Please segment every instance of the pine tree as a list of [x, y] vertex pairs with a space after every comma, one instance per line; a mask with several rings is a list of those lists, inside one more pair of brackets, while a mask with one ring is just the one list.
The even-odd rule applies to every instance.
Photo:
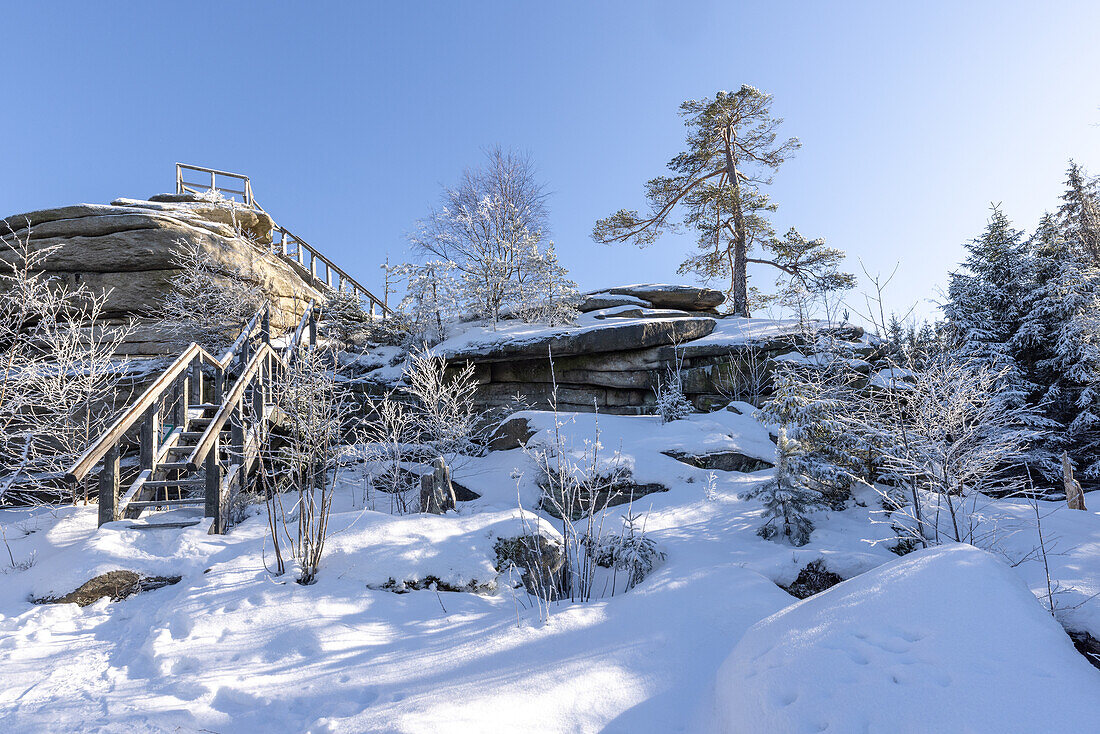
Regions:
[[780, 427], [777, 446], [777, 463], [773, 477], [761, 485], [741, 495], [743, 499], [760, 498], [764, 508], [762, 516], [766, 522], [756, 532], [765, 539], [780, 537], [786, 538], [792, 545], [801, 546], [808, 542], [814, 526], [808, 515], [812, 512], [826, 506], [821, 495], [806, 485], [798, 470], [803, 453], [797, 441], [788, 438], [786, 430]]
[[[843, 254], [825, 246], [823, 240], [805, 240], [799, 236], [776, 239], [765, 215], [776, 208], [758, 188], [800, 145], [797, 139], [777, 140], [781, 119], [771, 114], [772, 96], [745, 84], [736, 92], [719, 91], [714, 97], [683, 102], [680, 110], [686, 122], [688, 149], [667, 163], [672, 174], [651, 179], [645, 186], [651, 211], [644, 215], [635, 210], [623, 209], [596, 222], [592, 237], [599, 243], [629, 242], [642, 247], [652, 244], [661, 234], [677, 227], [671, 216], [678, 206], [685, 210], [684, 223], [698, 232], [698, 254], [681, 265], [681, 272], [693, 272], [705, 279], [728, 277], [732, 314], [749, 317], [748, 263], [773, 266], [811, 292], [838, 278], [849, 284], [852, 276], [836, 271]], [[752, 254], [758, 246], [764, 253]]]

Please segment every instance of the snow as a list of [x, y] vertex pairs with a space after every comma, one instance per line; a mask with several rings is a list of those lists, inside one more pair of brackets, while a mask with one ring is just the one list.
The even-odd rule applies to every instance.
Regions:
[[788, 734], [795, 732], [1021, 732], [1094, 730], [1100, 717], [1100, 674], [1077, 653], [1064, 633], [1008, 567], [989, 554], [967, 545], [951, 545], [913, 554], [787, 608], [751, 627], [717, 674], [714, 732]]
[[914, 372], [902, 368], [892, 367], [890, 368], [882, 369], [871, 376], [868, 384], [873, 387], [897, 389], [912, 389], [910, 382], [914, 377]]
[[[656, 417], [527, 412], [534, 447], [552, 445], [555, 428], [575, 452], [595, 438], [642, 483], [660, 483], [669, 489], [633, 502], [666, 559], [634, 590], [613, 595], [600, 584], [591, 603], [554, 603], [545, 620], [531, 598], [495, 569], [495, 542], [533, 526], [555, 537], [561, 524], [538, 511], [534, 463], [522, 449], [493, 453], [455, 465], [455, 478], [482, 496], [445, 515], [389, 515], [386, 494], [365, 503], [362, 465], [350, 468], [340, 481], [319, 580], [308, 588], [266, 572], [274, 558], [262, 507], [225, 536], [207, 535], [208, 521], [183, 529], [134, 530], [126, 520], [97, 531], [95, 506], [0, 511], [0, 522], [18, 567], [0, 574], [0, 731], [535, 732], [696, 732], [713, 730], [715, 680], [727, 701], [755, 690], [776, 717], [802, 716], [804, 702], [845, 721], [882, 712], [891, 674], [905, 668], [915, 722], [927, 723], [934, 707], [949, 699], [960, 717], [989, 708], [975, 696], [964, 696], [968, 682], [1019, 691], [1016, 676], [1054, 703], [1076, 695], [1079, 712], [1092, 712], [1100, 685], [1035, 599], [1046, 587], [1041, 564], [1026, 560], [1011, 568], [975, 550], [967, 563], [952, 562], [966, 552], [948, 549], [898, 559], [887, 547], [894, 536], [873, 489], [862, 489], [845, 511], [817, 512], [808, 545], [796, 548], [756, 536], [762, 505], [738, 496], [771, 475], [702, 470], [668, 457], [666, 451], [700, 454], [730, 450], [773, 462], [775, 446], [746, 403], [664, 424]], [[1097, 604], [1084, 597], [1100, 589], [1100, 514], [1058, 510], [1044, 504], [1044, 533], [1061, 544], [1051, 570], [1072, 591], [1062, 595], [1066, 618], [1093, 630]], [[179, 583], [111, 604], [34, 606], [29, 598], [66, 593], [98, 573], [121, 568], [182, 579]], [[1001, 531], [999, 555], [1007, 559], [1035, 545], [1026, 502], [990, 501], [981, 516]], [[751, 646], [789, 637], [806, 663], [782, 675], [762, 671], [744, 683], [745, 669], [723, 661]], [[880, 641], [894, 626], [922, 633], [910, 666], [872, 648], [867, 667], [844, 661], [856, 641], [837, 632], [842, 627]], [[815, 559], [850, 581], [800, 604], [782, 589]], [[835, 693], [854, 700], [845, 706], [821, 703], [839, 674], [871, 681]], [[597, 519], [616, 533], [628, 508], [617, 505]], [[440, 586], [400, 594], [383, 587], [434, 581]], [[959, 683], [959, 693], [939, 687], [939, 667]], [[947, 608], [963, 616], [946, 623], [932, 613]], [[804, 731], [809, 712], [784, 731]], [[770, 697], [798, 693], [792, 707]], [[822, 671], [823, 660], [841, 665], [835, 673]], [[1014, 731], [975, 725], [968, 732]], [[1048, 671], [1055, 677], [1037, 681], [1034, 671]], [[748, 716], [749, 704], [725, 716]], [[1064, 711], [1050, 721], [1077, 720]], [[861, 731], [837, 724], [827, 731]], [[969, 627], [979, 617], [989, 630]], [[964, 651], [973, 659], [953, 666]]]
[[[481, 320], [462, 324], [454, 324], [453, 333], [446, 339], [433, 347], [433, 351], [449, 356], [489, 351], [505, 343], [518, 345], [534, 343], [555, 337], [580, 334], [619, 328], [632, 324], [674, 320], [679, 321], [685, 317], [674, 311], [653, 309], [650, 316], [643, 318], [625, 318], [601, 319], [599, 311], [580, 314], [573, 324], [553, 327], [543, 324], [514, 321], [499, 321], [495, 328]], [[712, 317], [697, 313], [693, 317], [702, 319]], [[669, 315], [662, 318], [655, 317], [663, 311]]]

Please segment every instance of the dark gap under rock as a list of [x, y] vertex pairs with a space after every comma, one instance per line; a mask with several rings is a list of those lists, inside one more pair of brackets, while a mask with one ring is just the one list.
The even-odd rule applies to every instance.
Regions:
[[[604, 509], [629, 503], [650, 494], [668, 491], [668, 487], [657, 483], [640, 484], [629, 482], [617, 484], [609, 488], [595, 490], [581, 489], [571, 511], [571, 519], [576, 520], [588, 514], [590, 510], [600, 511]], [[555, 518], [561, 518], [561, 514], [554, 502], [547, 499], [546, 493], [550, 490], [544, 486], [542, 499], [538, 507]]]
[[701, 469], [740, 472], [747, 473], [773, 468], [775, 464], [734, 451], [715, 452], [704, 454], [691, 454], [674, 450], [661, 452], [667, 456], [681, 462]]
[[1073, 643], [1075, 648], [1084, 656], [1086, 660], [1096, 668], [1100, 669], [1100, 641], [1087, 632], [1066, 629], [1066, 631]]
[[844, 580], [841, 576], [828, 570], [825, 566], [824, 561], [819, 558], [806, 565], [799, 573], [795, 581], [789, 586], [779, 586], [798, 599], [805, 599], [832, 587]]
[[420, 579], [398, 581], [392, 577], [380, 586], [368, 586], [368, 587], [400, 594], [413, 591], [426, 590], [434, 590], [444, 592], [462, 592], [488, 594], [493, 592], [494, 584], [481, 584], [474, 579], [464, 586], [459, 586], [445, 582], [433, 575], [428, 575]]
[[159, 576], [143, 576], [131, 571], [123, 570], [115, 570], [95, 577], [84, 583], [77, 589], [61, 597], [47, 597], [31, 600], [36, 604], [60, 604], [75, 603], [83, 608], [105, 597], [109, 597], [114, 603], [139, 593], [153, 590], [178, 583], [182, 577], [178, 576], [163, 577]]

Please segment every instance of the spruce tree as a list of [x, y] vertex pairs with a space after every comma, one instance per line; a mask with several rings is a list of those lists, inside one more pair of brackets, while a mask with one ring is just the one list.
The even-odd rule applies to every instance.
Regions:
[[761, 498], [765, 523], [756, 532], [765, 539], [786, 538], [792, 545], [801, 546], [808, 542], [814, 526], [809, 517], [810, 513], [825, 506], [822, 496], [806, 484], [798, 469], [803, 452], [797, 441], [788, 438], [785, 429], [780, 428], [777, 445], [777, 463], [774, 475], [761, 485], [741, 495], [743, 499]]
[[964, 264], [967, 271], [951, 273], [945, 314], [953, 330], [954, 341], [953, 358], [973, 362], [975, 367], [986, 366], [1003, 375], [998, 384], [998, 399], [1008, 407], [1024, 405], [1035, 386], [1027, 381], [1016, 362], [1012, 343], [1026, 316], [1026, 307], [1031, 285], [1031, 264], [1023, 231], [1013, 227], [1007, 216], [995, 205], [983, 234], [966, 245], [967, 254]]
[[1100, 264], [1100, 194], [1098, 190], [1100, 183], [1095, 179], [1090, 178], [1083, 168], [1071, 160], [1067, 169], [1066, 190], [1061, 198], [1063, 202], [1058, 211], [1058, 220], [1065, 236], [1090, 257], [1094, 264]]
[[1096, 193], [1090, 190], [1080, 169], [1071, 163], [1063, 205], [1058, 217], [1045, 215], [1031, 240], [1034, 280], [1028, 314], [1014, 341], [1020, 363], [1028, 372], [1030, 380], [1040, 386], [1035, 401], [1055, 429], [1042, 440], [1045, 451], [1044, 474], [1054, 480], [1061, 474], [1057, 457], [1064, 449], [1085, 479], [1100, 479], [1100, 360], [1100, 275], [1092, 249], [1087, 212], [1096, 206]]

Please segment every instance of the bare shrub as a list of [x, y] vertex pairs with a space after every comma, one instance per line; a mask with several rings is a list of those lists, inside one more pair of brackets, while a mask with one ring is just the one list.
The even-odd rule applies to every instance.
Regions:
[[244, 270], [217, 263], [199, 246], [181, 239], [172, 255], [173, 265], [180, 270], [170, 279], [170, 288], [162, 300], [157, 314], [166, 330], [172, 337], [174, 346], [182, 348], [193, 342], [213, 351], [225, 348], [232, 342], [238, 329], [261, 308], [264, 302], [264, 294]]
[[330, 368], [332, 358], [319, 348], [299, 353], [291, 363], [286, 374], [272, 383], [273, 403], [281, 418], [282, 434], [279, 441], [271, 442], [260, 454], [270, 532], [276, 554], [277, 574], [285, 572], [283, 541], [299, 567], [299, 583], [308, 584], [314, 581], [319, 570], [328, 533], [328, 522], [340, 466], [341, 446], [348, 406], [347, 397]]
[[[45, 263], [61, 246], [38, 248], [31, 244], [30, 228], [0, 237], [0, 502], [61, 499], [65, 494], [57, 480], [60, 475], [110, 421], [114, 413], [114, 399], [127, 375], [127, 363], [115, 355], [131, 329], [128, 324], [109, 325], [105, 318], [106, 294], [94, 293], [83, 286], [73, 288], [44, 272]], [[74, 487], [71, 497], [75, 503], [78, 492]]]

